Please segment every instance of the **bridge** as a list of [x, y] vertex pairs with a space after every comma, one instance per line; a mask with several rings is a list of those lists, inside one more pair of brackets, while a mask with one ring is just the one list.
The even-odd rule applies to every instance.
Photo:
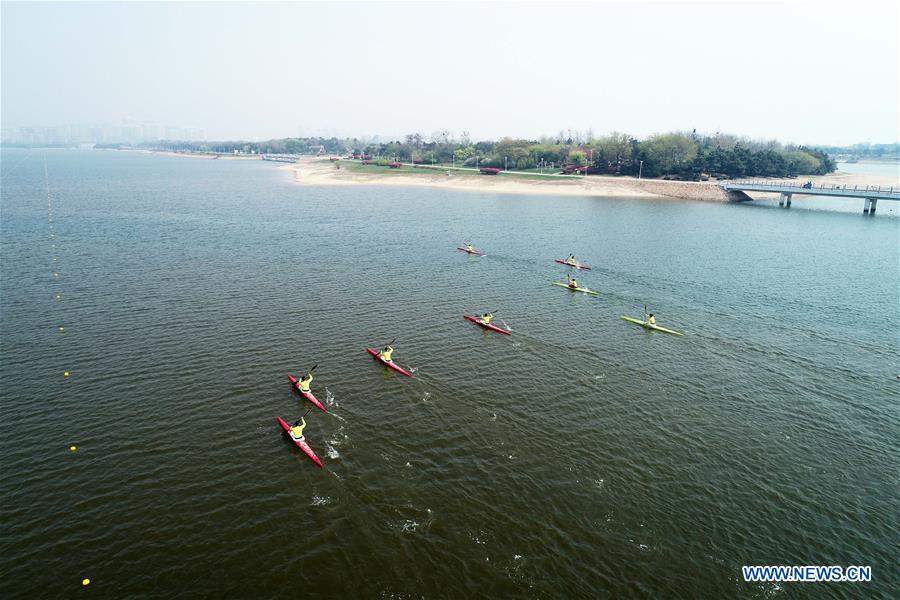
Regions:
[[298, 154], [261, 154], [262, 160], [271, 161], [292, 163], [296, 163], [300, 159], [302, 155]]
[[875, 214], [878, 199], [900, 201], [900, 189], [894, 187], [874, 186], [858, 186], [853, 187], [829, 184], [816, 186], [809, 183], [801, 185], [794, 182], [753, 181], [734, 181], [719, 184], [726, 192], [744, 192], [753, 191], [779, 194], [779, 206], [791, 207], [791, 199], [793, 194], [850, 198], [861, 198], [865, 200], [863, 214]]

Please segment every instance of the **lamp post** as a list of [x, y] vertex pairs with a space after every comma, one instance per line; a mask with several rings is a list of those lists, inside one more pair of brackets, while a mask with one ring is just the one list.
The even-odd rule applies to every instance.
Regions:
[[639, 179], [641, 179], [642, 173], [642, 168], [643, 160], [640, 160], [639, 163]]
[[508, 157], [504, 157], [505, 161], [505, 166], [504, 170], [508, 170]]

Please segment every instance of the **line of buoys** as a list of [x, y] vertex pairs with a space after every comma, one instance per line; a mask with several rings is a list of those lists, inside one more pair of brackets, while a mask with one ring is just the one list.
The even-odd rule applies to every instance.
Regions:
[[[45, 179], [45, 189], [47, 197], [48, 223], [51, 239], [55, 238], [53, 231], [53, 204], [51, 191], [49, 183], [49, 172], [47, 164], [46, 155], [43, 158], [43, 163]], [[59, 324], [57, 330], [61, 333], [65, 333], [65, 325]], [[52, 272], [53, 279], [59, 279], [59, 274], [58, 269]], [[51, 258], [53, 263], [58, 263], [58, 258], [53, 251]], [[70, 378], [70, 371], [63, 371], [63, 378]], [[61, 293], [55, 293], [55, 301], [61, 301]], [[73, 445], [69, 447], [70, 452], [76, 452], [77, 447]], [[55, 242], [51, 244], [51, 249], [55, 251], [56, 247]]]
[[[53, 221], [53, 214], [52, 197], [49, 184], [49, 174], [47, 166], [46, 155], [44, 155], [44, 163], [45, 183], [48, 205], [48, 218], [49, 236], [51, 240], [55, 240]], [[55, 255], [57, 247], [55, 242], [51, 244], [52, 256], [52, 263], [58, 263], [58, 257]], [[85, 588], [91, 584], [90, 578], [83, 578], [80, 585]], [[76, 453], [78, 448], [75, 444], [70, 444], [67, 449], [71, 453]], [[57, 330], [61, 333], [65, 333], [65, 325], [59, 324]], [[55, 270], [51, 273], [54, 279], [59, 279], [59, 272]], [[54, 293], [55, 299], [57, 302], [61, 301], [61, 293]], [[70, 377], [70, 371], [63, 371], [64, 380]]]

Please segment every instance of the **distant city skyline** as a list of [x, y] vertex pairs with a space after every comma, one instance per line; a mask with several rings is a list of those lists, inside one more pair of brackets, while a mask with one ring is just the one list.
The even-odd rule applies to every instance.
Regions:
[[[159, 141], [208, 142], [262, 142], [270, 140], [290, 138], [357, 139], [371, 143], [403, 140], [407, 134], [421, 133], [426, 140], [438, 132], [410, 132], [392, 135], [374, 134], [354, 135], [300, 128], [296, 134], [261, 138], [212, 138], [201, 128], [164, 125], [150, 121], [130, 120], [122, 123], [34, 125], [16, 127], [1, 127], [0, 132], [0, 142], [5, 144], [38, 145], [118, 144], [134, 145]], [[590, 130], [569, 129], [530, 137], [509, 134], [495, 138], [471, 138], [473, 142], [498, 140], [504, 137], [535, 140], [542, 139], [573, 139], [579, 142], [601, 137], [610, 132], [594, 132]], [[898, 140], [883, 139], [879, 140], [861, 140], [845, 144], [808, 144], [791, 140], [774, 140], [785, 145], [838, 146], [897, 144]], [[757, 141], [764, 139], [727, 132], [719, 132]], [[459, 138], [469, 132], [448, 132], [452, 138]], [[716, 132], [697, 132], [701, 134], [711, 134]]]
[[160, 124], [152, 121], [140, 121], [129, 119], [119, 123], [87, 123], [43, 125], [32, 124], [27, 126], [9, 127], [4, 126], [0, 131], [0, 141], [5, 143], [28, 144], [124, 143], [135, 144], [162, 139], [180, 141], [206, 141], [205, 131], [197, 127], [185, 127]]
[[203, 132], [204, 140], [260, 140], [301, 136], [397, 138], [411, 132], [466, 131], [477, 141], [507, 136], [534, 139], [563, 131], [624, 132], [639, 138], [670, 131], [725, 132], [744, 137], [810, 145], [842, 145], [898, 141], [898, 8], [897, 3], [784, 0], [779, 2], [697, 1], [630, 2], [554, 3], [77, 3], [3, 2], [0, 124], [7, 137], [28, 128], [123, 127], [102, 133], [104, 139], [151, 139], [125, 120]]

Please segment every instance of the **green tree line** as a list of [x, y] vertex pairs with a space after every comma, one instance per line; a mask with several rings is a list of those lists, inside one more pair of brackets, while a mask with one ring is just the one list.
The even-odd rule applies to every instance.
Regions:
[[627, 134], [615, 132], [599, 137], [562, 135], [534, 140], [505, 138], [495, 141], [473, 141], [466, 132], [457, 137], [445, 130], [427, 137], [419, 133], [407, 134], [402, 140], [380, 141], [351, 138], [288, 138], [257, 142], [156, 142], [144, 146], [177, 151], [233, 153], [316, 154], [363, 156], [376, 160], [492, 167], [513, 170], [586, 170], [590, 173], [630, 175], [696, 180], [707, 176], [730, 177], [818, 175], [834, 172], [836, 163], [823, 149], [742, 138], [727, 134], [701, 135], [695, 131], [655, 134], [641, 140]]

